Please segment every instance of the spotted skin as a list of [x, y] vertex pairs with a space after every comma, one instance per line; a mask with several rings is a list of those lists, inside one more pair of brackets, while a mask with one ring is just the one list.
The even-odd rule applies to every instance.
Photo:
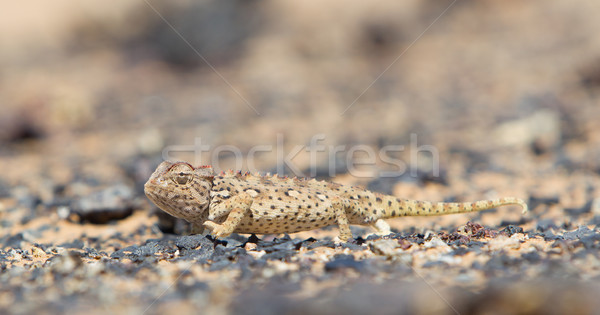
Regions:
[[373, 226], [379, 234], [390, 234], [390, 228], [384, 219], [406, 216], [421, 216], [440, 215], [478, 211], [505, 205], [520, 205], [525, 213], [528, 207], [523, 200], [512, 197], [461, 203], [432, 202], [402, 199], [369, 191], [361, 188], [321, 181], [273, 176], [263, 176], [230, 172], [215, 174], [210, 166], [195, 167], [185, 162], [165, 162], [161, 163], [144, 186], [146, 195], [161, 209], [174, 216], [192, 223], [194, 227], [194, 232], [200, 232], [207, 227], [215, 237], [225, 237], [234, 232], [241, 233], [269, 234], [274, 233], [291, 233], [319, 228], [331, 225], [338, 225], [340, 230], [339, 239], [345, 241], [352, 238], [349, 224]]

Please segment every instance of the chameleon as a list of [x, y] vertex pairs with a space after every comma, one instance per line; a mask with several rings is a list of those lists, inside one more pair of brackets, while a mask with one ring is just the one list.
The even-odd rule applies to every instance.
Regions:
[[372, 226], [378, 234], [385, 235], [391, 233], [389, 224], [383, 220], [405, 216], [427, 216], [471, 212], [494, 208], [505, 205], [520, 205], [524, 214], [527, 210], [527, 205], [522, 199], [509, 197], [471, 202], [434, 202], [403, 199], [370, 191], [366, 189], [313, 179], [293, 178], [228, 171], [216, 174], [211, 166], [203, 166], [195, 167], [186, 162], [163, 161], [156, 169], [144, 186], [144, 191], [148, 198], [164, 211], [175, 217], [182, 218], [192, 224], [192, 233], [210, 232], [215, 238], [227, 237], [232, 233], [263, 234], [291, 233], [310, 230], [337, 224], [339, 228], [338, 240], [347, 241], [352, 238], [350, 224]]

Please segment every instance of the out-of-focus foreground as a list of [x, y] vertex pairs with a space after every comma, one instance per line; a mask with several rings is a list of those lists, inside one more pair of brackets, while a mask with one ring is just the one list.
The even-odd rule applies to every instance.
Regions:
[[[274, 1], [121, 1], [109, 5], [59, 0], [6, 3], [0, 27], [0, 309], [14, 313], [49, 312], [81, 312], [160, 313], [168, 311], [248, 314], [315, 313], [593, 313], [600, 309], [596, 297], [600, 272], [600, 71], [600, 3], [596, 1], [315, 1], [284, 2]], [[224, 168], [259, 170], [324, 178], [410, 199], [463, 201], [511, 195], [528, 200], [531, 212], [524, 216], [512, 208], [448, 217], [395, 219], [391, 237], [367, 237], [368, 229], [356, 228], [353, 233], [365, 237], [338, 247], [330, 241], [336, 228], [285, 236], [233, 237], [219, 243], [199, 236], [173, 236], [187, 228], [182, 222], [161, 217], [143, 195], [142, 184], [164, 157]]]

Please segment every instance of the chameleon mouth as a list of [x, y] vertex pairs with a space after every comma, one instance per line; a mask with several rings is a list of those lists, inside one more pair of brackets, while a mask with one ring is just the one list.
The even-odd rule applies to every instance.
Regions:
[[144, 185], [144, 192], [147, 197], [154, 201], [155, 200], [159, 199], [159, 196], [164, 195], [166, 194], [165, 189], [165, 185], [164, 181], [159, 178], [150, 178]]
[[150, 199], [154, 200], [155, 190], [156, 190], [158, 185], [157, 186], [153, 179], [149, 179], [144, 185], [144, 191], [145, 195], [149, 197]]
[[164, 198], [169, 194], [162, 186], [157, 184], [154, 179], [150, 179], [145, 183], [144, 188], [144, 192], [147, 198], [151, 201], [161, 209], [171, 214], [169, 207], [165, 203]]
[[144, 185], [144, 190], [147, 195], [149, 191], [150, 192], [157, 189], [160, 189], [160, 185], [158, 181], [155, 179], [150, 178]]

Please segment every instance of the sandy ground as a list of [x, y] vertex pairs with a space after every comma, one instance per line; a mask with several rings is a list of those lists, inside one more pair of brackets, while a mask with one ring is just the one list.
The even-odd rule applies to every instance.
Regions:
[[[0, 310], [9, 313], [160, 313], [176, 310], [181, 313], [234, 314], [366, 313], [467, 314], [598, 313], [600, 225], [600, 56], [600, 4], [594, 1], [428, 1], [372, 2], [187, 2], [121, 1], [108, 7], [92, 2], [46, 1], [7, 4], [5, 17], [0, 20], [0, 258]], [[333, 244], [336, 227], [287, 235], [237, 235], [218, 241], [199, 236], [183, 236], [189, 226], [162, 214], [143, 196], [143, 184], [162, 159], [179, 159], [223, 169], [236, 169], [312, 177], [363, 187], [400, 197], [436, 201], [467, 201], [511, 195], [527, 200], [531, 211], [523, 215], [517, 207], [505, 207], [473, 214], [389, 220], [394, 234], [374, 237], [367, 227], [352, 227], [356, 239], [346, 244]]]

